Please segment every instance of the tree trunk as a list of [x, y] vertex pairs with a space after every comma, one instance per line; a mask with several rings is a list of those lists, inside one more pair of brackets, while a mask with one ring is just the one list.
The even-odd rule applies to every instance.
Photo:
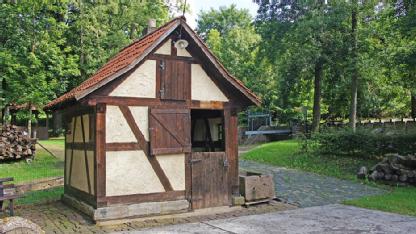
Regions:
[[354, 132], [356, 130], [357, 112], [357, 103], [358, 81], [358, 69], [357, 58], [358, 60], [357, 49], [358, 45], [357, 38], [357, 31], [358, 15], [357, 17], [358, 11], [358, 4], [357, 0], [352, 1], [353, 6], [351, 17], [351, 23], [352, 45], [352, 66], [351, 89], [351, 99], [350, 114], [349, 118], [350, 126]]
[[314, 78], [314, 91], [313, 112], [312, 131], [315, 132], [319, 131], [319, 127], [321, 118], [321, 110], [320, 106], [321, 96], [321, 83], [323, 75], [323, 65], [321, 61], [317, 61], [315, 65]]
[[412, 118], [416, 118], [416, 92], [412, 91], [411, 94], [411, 116]]
[[30, 102], [29, 105], [29, 116], [27, 124], [28, 134], [29, 138], [33, 137], [32, 136], [32, 107]]

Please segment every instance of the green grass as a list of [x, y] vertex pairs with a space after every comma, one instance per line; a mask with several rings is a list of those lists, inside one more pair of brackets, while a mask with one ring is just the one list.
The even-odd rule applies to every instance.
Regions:
[[345, 201], [344, 204], [356, 206], [364, 208], [379, 210], [389, 212], [399, 213], [399, 214], [416, 216], [416, 187], [399, 187], [397, 188], [393, 188], [391, 192], [387, 194], [374, 196], [365, 197], [358, 199]]
[[32, 204], [30, 205], [44, 203], [50, 201], [54, 201], [59, 200], [64, 191], [64, 187], [55, 187], [57, 188], [53, 188], [45, 190], [35, 191], [26, 193], [24, 196], [16, 200], [16, 204], [19, 205], [23, 205]]
[[346, 157], [324, 156], [312, 154], [300, 153], [300, 143], [296, 140], [287, 140], [283, 141], [273, 142], [261, 145], [242, 155], [242, 159], [251, 160], [282, 167], [291, 168], [339, 178], [354, 180], [356, 179], [356, 171], [361, 166], [365, 166], [370, 167], [374, 165], [376, 161], [366, 159], [350, 157]]
[[[35, 159], [31, 163], [27, 163], [25, 160], [3, 163], [0, 164], [0, 178], [7, 177], [14, 177], [15, 183], [20, 183], [42, 178], [59, 176], [63, 176], [64, 163], [62, 158], [56, 158], [47, 153], [47, 152], [38, 146], [37, 145], [37, 149]], [[52, 139], [54, 140], [41, 141], [47, 148], [49, 144], [50, 145], [58, 147], [63, 151], [64, 144], [63, 139]]]

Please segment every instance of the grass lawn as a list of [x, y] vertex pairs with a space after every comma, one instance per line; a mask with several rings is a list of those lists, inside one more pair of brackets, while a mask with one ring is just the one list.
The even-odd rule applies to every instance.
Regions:
[[[16, 183], [24, 182], [47, 177], [63, 176], [64, 163], [62, 158], [56, 158], [52, 156], [43, 149], [38, 146], [36, 148], [37, 150], [35, 158], [30, 164], [23, 160], [16, 162], [0, 163], [0, 178], [7, 177], [14, 177]], [[64, 139], [51, 139], [53, 140], [41, 141], [41, 145], [42, 144], [49, 149], [55, 147], [56, 150], [60, 148], [63, 153], [64, 143]]]
[[391, 192], [387, 194], [375, 196], [365, 197], [358, 199], [345, 201], [344, 204], [349, 205], [357, 206], [359, 207], [378, 210], [397, 213], [405, 215], [409, 215], [416, 216], [416, 187], [398, 187], [396, 188], [392, 188]]
[[44, 203], [50, 201], [54, 201], [59, 200], [64, 191], [64, 187], [55, 187], [57, 188], [53, 188], [45, 190], [35, 191], [26, 193], [23, 197], [16, 200], [16, 204], [19, 205], [24, 205], [31, 204], [29, 205]]
[[311, 155], [304, 153], [300, 153], [300, 146], [298, 140], [287, 140], [283, 141], [280, 141], [268, 143], [258, 146], [248, 152], [243, 154], [242, 159], [256, 161], [282, 167], [291, 168], [339, 178], [346, 179], [355, 180], [357, 171], [360, 166], [364, 166], [371, 167], [377, 162], [372, 160], [348, 157], [335, 157], [329, 156]]

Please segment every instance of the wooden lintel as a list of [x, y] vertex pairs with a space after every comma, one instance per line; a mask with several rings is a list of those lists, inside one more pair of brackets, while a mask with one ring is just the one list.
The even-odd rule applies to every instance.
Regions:
[[226, 104], [225, 102], [215, 101], [192, 101], [191, 106], [191, 108], [196, 109], [224, 109], [224, 107]]
[[198, 63], [200, 62], [196, 59], [192, 57], [178, 56], [167, 55], [159, 54], [148, 55], [148, 59], [153, 60], [162, 60], [160, 59], [169, 60], [178, 60], [187, 61], [191, 63]]

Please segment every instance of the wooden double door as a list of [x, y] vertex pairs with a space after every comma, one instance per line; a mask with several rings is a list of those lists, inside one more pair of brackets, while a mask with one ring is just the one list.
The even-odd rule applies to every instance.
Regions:
[[192, 208], [196, 209], [212, 207], [224, 206], [229, 204], [228, 175], [227, 177], [228, 165], [227, 157], [225, 152], [191, 152], [191, 165], [192, 183], [191, 194]]

